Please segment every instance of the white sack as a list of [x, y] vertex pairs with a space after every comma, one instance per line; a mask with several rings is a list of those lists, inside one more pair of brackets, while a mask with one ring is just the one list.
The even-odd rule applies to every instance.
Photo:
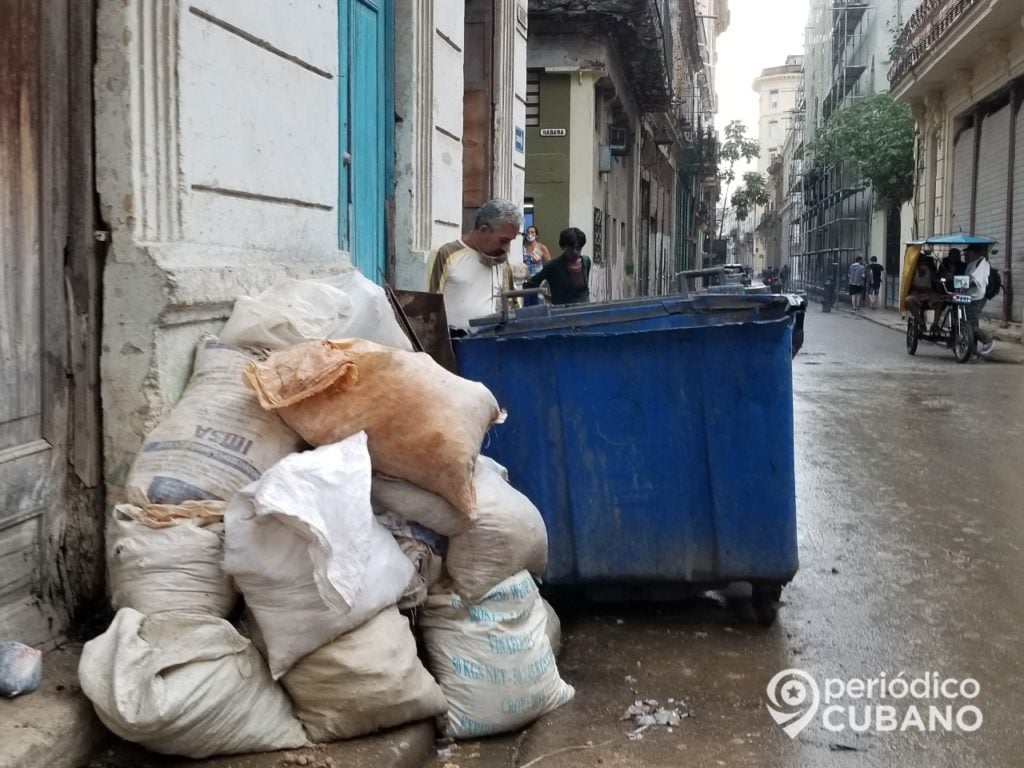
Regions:
[[237, 594], [231, 579], [222, 569], [224, 528], [223, 521], [224, 501], [185, 502], [180, 505], [150, 505], [144, 508], [126, 504], [117, 505], [108, 518], [106, 532], [106, 559], [112, 606], [116, 610], [129, 607], [147, 615], [165, 611], [193, 611], [223, 618], [229, 614], [236, 602]]
[[527, 497], [512, 487], [490, 463], [478, 462], [474, 480], [478, 512], [477, 522], [466, 531], [450, 537], [445, 565], [455, 591], [469, 602], [476, 602], [497, 584], [524, 569], [539, 577], [546, 567], [548, 541], [546, 527], [540, 513]]
[[388, 531], [374, 519], [369, 499], [370, 465], [365, 433], [360, 432], [341, 442], [287, 457], [266, 472], [262, 479], [239, 492], [227, 506], [224, 570], [233, 576], [266, 641], [271, 672], [276, 680], [299, 658], [368, 620], [382, 609], [396, 603], [414, 577], [413, 567]]
[[148, 435], [130, 470], [126, 485], [127, 501], [141, 507], [149, 503], [176, 504], [190, 500], [228, 500], [234, 492], [256, 479], [275, 462], [305, 445], [300, 437], [285, 425], [276, 413], [263, 410], [254, 392], [243, 382], [243, 370], [253, 358], [240, 350], [227, 346], [214, 337], [204, 336], [197, 346], [192, 376], [181, 398], [170, 412]]
[[[375, 513], [379, 515], [393, 514], [400, 518], [420, 525], [445, 536], [450, 536], [464, 532], [474, 523], [457, 510], [444, 498], [403, 479], [374, 472], [371, 490], [371, 499]], [[477, 456], [475, 473], [481, 472], [481, 468], [489, 468], [498, 473], [507, 481], [508, 477], [507, 469], [486, 456]]]
[[147, 617], [131, 608], [119, 610], [107, 631], [84, 645], [79, 665], [79, 681], [84, 694], [90, 699], [101, 721], [116, 735], [160, 753], [202, 758], [217, 754], [269, 751], [302, 747], [307, 741], [285, 693], [271, 678], [258, 651], [225, 620], [193, 614], [164, 613]]
[[547, 614], [533, 578], [523, 570], [494, 588], [477, 604], [468, 604], [456, 594], [434, 594], [429, 596], [419, 621], [428, 655], [430, 668], [440, 684], [448, 703], [447, 730], [456, 738], [473, 738], [517, 729], [571, 700], [575, 694], [574, 688], [561, 680], [546, 632]]
[[541, 598], [547, 614], [546, 634], [556, 659], [561, 652], [562, 640], [561, 622], [554, 609], [547, 600]]
[[295, 707], [295, 712], [313, 742], [322, 742], [358, 737], [378, 730], [433, 717], [445, 711], [447, 707], [443, 693], [417, 656], [416, 641], [407, 619], [395, 607], [389, 607], [366, 623], [300, 659], [281, 680]]
[[310, 340], [341, 338], [360, 338], [411, 352], [412, 345], [395, 318], [394, 312], [384, 290], [354, 269], [339, 275], [321, 280], [305, 280], [287, 279], [275, 284], [255, 297], [242, 296], [237, 299], [230, 317], [220, 334], [222, 341], [241, 347], [279, 349]]

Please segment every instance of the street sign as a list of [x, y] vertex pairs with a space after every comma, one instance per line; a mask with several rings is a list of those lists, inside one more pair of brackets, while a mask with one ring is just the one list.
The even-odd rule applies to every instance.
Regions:
[[538, 134], [542, 137], [563, 137], [567, 135], [567, 129], [563, 128], [541, 128]]

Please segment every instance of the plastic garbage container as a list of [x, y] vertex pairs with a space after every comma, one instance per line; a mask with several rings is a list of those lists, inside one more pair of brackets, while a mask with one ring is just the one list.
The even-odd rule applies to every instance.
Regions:
[[785, 296], [769, 295], [708, 295], [523, 310], [505, 321], [497, 316], [474, 321], [471, 335], [453, 341], [461, 375], [486, 383], [510, 414], [506, 423], [491, 430], [483, 451], [509, 468], [511, 481], [541, 509], [549, 532], [548, 584], [569, 586], [682, 584], [709, 588], [743, 580], [755, 585], [755, 609], [764, 624], [774, 619], [773, 601], [797, 570], [791, 360], [792, 321]]

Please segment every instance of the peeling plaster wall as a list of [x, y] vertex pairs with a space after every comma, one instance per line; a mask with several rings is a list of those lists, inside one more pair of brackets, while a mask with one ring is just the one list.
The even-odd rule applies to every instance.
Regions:
[[238, 295], [256, 292], [284, 276], [309, 276], [338, 272], [348, 261], [337, 249], [337, 4], [297, 0], [256, 4], [240, 0], [199, 0], [190, 4], [160, 0], [99, 0], [97, 15], [97, 63], [95, 68], [97, 181], [103, 217], [113, 236], [105, 270], [102, 368], [105, 468], [110, 500], [119, 499], [129, 466], [144, 436], [176, 400], [189, 376], [194, 345], [204, 331], [218, 331]]

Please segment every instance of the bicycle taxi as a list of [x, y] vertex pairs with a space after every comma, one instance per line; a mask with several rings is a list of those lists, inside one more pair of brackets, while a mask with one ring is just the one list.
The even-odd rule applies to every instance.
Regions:
[[[988, 237], [964, 233], [956, 233], [907, 242], [900, 285], [900, 311], [907, 313], [906, 345], [909, 354], [914, 355], [921, 340], [950, 348], [959, 362], [966, 363], [977, 351], [977, 341], [973, 328], [967, 318], [967, 306], [973, 301], [969, 291], [969, 277], [962, 272], [967, 262], [962, 256], [959, 262], [950, 254], [955, 249], [962, 254], [970, 246], [989, 248], [997, 241]], [[926, 291], [919, 287], [926, 281], [931, 283]], [[932, 312], [932, 322], [927, 322], [928, 312]]]

